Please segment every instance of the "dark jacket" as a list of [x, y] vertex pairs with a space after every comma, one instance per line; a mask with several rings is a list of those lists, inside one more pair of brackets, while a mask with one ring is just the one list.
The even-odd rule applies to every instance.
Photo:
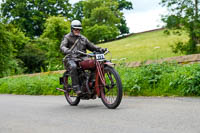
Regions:
[[61, 43], [60, 47], [61, 51], [65, 54], [69, 54], [70, 50], [70, 48], [74, 45], [75, 41], [79, 38], [79, 40], [76, 45], [72, 51], [74, 51], [78, 50], [84, 52], [85, 54], [87, 49], [91, 51], [98, 51], [102, 48], [96, 46], [90, 42], [87, 38], [82, 35], [78, 36], [75, 36], [72, 32], [64, 36], [64, 38]]

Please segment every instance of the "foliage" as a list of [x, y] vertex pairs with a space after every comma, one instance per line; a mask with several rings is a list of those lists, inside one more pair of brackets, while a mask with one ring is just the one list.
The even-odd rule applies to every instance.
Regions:
[[96, 43], [100, 41], [107, 41], [111, 39], [116, 37], [118, 34], [118, 30], [117, 28], [113, 26], [114, 27], [109, 27], [105, 25], [99, 25], [95, 24], [94, 26], [90, 27], [86, 30], [85, 31], [86, 36], [88, 36], [88, 39], [94, 41], [92, 42]]
[[118, 9], [122, 11], [122, 10], [127, 9], [125, 10], [129, 10], [133, 9], [132, 3], [130, 1], [122, 0], [116, 0], [119, 4]]
[[59, 16], [58, 17], [52, 16], [53, 17], [49, 17], [46, 21], [45, 26], [44, 24], [45, 28], [45, 29], [42, 35], [41, 34], [41, 38], [47, 38], [58, 41], [61, 41], [64, 35], [70, 32], [70, 24], [69, 20], [65, 17]]
[[[107, 41], [105, 40], [116, 38], [117, 35], [119, 35], [119, 31], [116, 27], [116, 25], [120, 23], [120, 18], [122, 17], [122, 13], [118, 10], [118, 4], [116, 1], [106, 0], [88, 0], [84, 2], [83, 12], [84, 16], [83, 22], [84, 32], [87, 37], [89, 37], [92, 42], [96, 43], [102, 41]], [[101, 36], [95, 36], [91, 37], [90, 36], [89, 32], [92, 32], [92, 34], [98, 35], [99, 34], [97, 29], [101, 29], [104, 33], [104, 35], [102, 32]], [[111, 26], [112, 30], [113, 31], [109, 31]], [[105, 34], [107, 33], [111, 34], [109, 35]], [[99, 40], [100, 39], [102, 40]]]
[[[183, 29], [187, 31], [189, 35], [189, 41], [185, 43], [183, 43], [181, 42], [176, 44], [180, 45], [176, 47], [176, 51], [184, 52], [184, 53], [188, 54], [197, 53], [199, 52], [197, 46], [200, 42], [200, 24], [199, 15], [200, 11], [199, 8], [199, 4], [200, 4], [198, 0], [161, 0], [161, 2], [160, 4], [167, 7], [169, 11], [169, 14], [165, 16], [163, 16], [163, 21], [167, 24], [167, 28], [171, 29], [175, 29], [175, 30], [179, 29], [179, 30]], [[179, 46], [183, 45], [183, 47], [181, 47]]]
[[153, 64], [136, 68], [127, 68], [119, 69], [120, 77], [121, 75], [125, 95], [131, 95], [152, 96], [175, 96], [173, 95], [180, 96], [200, 96], [200, 85], [199, 87], [200, 79], [199, 81], [200, 68], [199, 70], [200, 65], [198, 64], [181, 66], [177, 64], [172, 64], [165, 63], [161, 64]]
[[71, 5], [70, 5], [68, 0], [52, 0], [48, 1], [44, 0], [14, 0], [16, 1], [10, 0], [6, 0], [2, 5], [1, 9], [3, 17], [9, 21], [7, 22], [10, 22], [18, 26], [24, 32], [29, 36], [33, 38], [35, 36], [40, 36], [42, 33], [44, 29], [44, 24], [46, 20], [49, 16], [57, 15], [61, 14], [60, 15], [71, 17], [70, 11], [71, 9]]
[[[125, 93], [127, 93], [127, 95], [160, 95], [160, 92], [162, 92], [162, 95], [167, 95], [167, 93], [165, 93], [165, 84], [162, 83], [162, 80], [168, 78], [164, 75], [167, 73], [173, 73], [173, 65], [172, 65], [164, 63], [162, 64], [153, 64], [136, 68], [124, 68], [123, 72], [121, 72], [122, 74], [122, 80]], [[153, 92], [150, 92], [151, 91]]]
[[181, 93], [182, 91], [183, 95], [188, 96], [200, 96], [200, 68], [199, 64], [193, 64], [195, 65], [191, 65], [185, 66], [186, 67], [182, 68], [182, 71], [180, 71], [176, 72], [176, 77], [174, 81], [170, 83], [170, 86], [173, 88], [181, 88]]
[[[121, 11], [125, 10], [124, 9], [128, 10], [132, 10], [133, 8], [133, 6], [131, 2], [130, 1], [122, 0], [116, 0], [119, 4], [118, 9]], [[120, 20], [120, 24], [117, 26], [120, 31], [120, 35], [122, 35], [128, 33], [129, 33], [129, 28], [127, 26], [125, 17], [123, 16]]]
[[59, 49], [59, 48], [56, 47], [60, 46], [60, 43], [57, 42], [57, 44], [55, 41], [48, 38], [38, 38], [36, 39], [32, 42], [35, 46], [39, 47], [40, 50], [44, 52], [46, 61], [45, 62], [46, 65], [44, 70], [51, 71], [59, 70], [63, 69], [62, 58], [63, 58], [62, 54]]
[[126, 22], [125, 17], [122, 17], [120, 20], [120, 24], [118, 25], [117, 26], [120, 31], [120, 35], [126, 34], [129, 33], [129, 28], [127, 26]]
[[41, 50], [37, 48], [33, 45], [30, 43], [28, 44], [27, 44], [23, 50], [20, 50], [20, 52], [21, 54], [17, 57], [22, 60], [24, 64], [23, 63], [24, 70], [25, 68], [25, 73], [30, 73], [41, 72], [42, 69], [43, 71], [46, 69], [45, 65], [46, 65], [45, 61], [46, 61], [45, 53]]
[[12, 55], [13, 57], [12, 53], [13, 49], [11, 41], [9, 40], [10, 38], [9, 39], [9, 34], [6, 30], [5, 26], [1, 23], [0, 24], [0, 77], [3, 77], [6, 72], [8, 71], [11, 64], [10, 63], [12, 59]]
[[15, 27], [15, 26], [11, 24], [4, 25], [6, 26], [6, 29], [9, 33], [9, 37], [11, 42], [14, 49], [14, 55], [18, 57], [20, 54], [20, 50], [24, 49], [25, 45], [28, 43], [29, 39], [29, 38], [24, 36], [26, 35], [18, 29], [16, 28]]
[[84, 1], [80, 1], [78, 2], [73, 5], [72, 13], [73, 15], [73, 19], [76, 20], [82, 21], [83, 17], [84, 19], [83, 9], [84, 5]]
[[45, 24], [45, 29], [39, 40], [36, 41], [40, 42], [39, 46], [44, 50], [46, 50], [47, 54], [48, 62], [48, 70], [55, 70], [54, 66], [60, 65], [61, 66], [62, 66], [61, 62], [63, 57], [62, 53], [60, 51], [60, 43], [65, 34], [69, 33], [70, 31], [70, 23], [68, 19], [60, 16], [56, 17], [53, 16], [48, 18]]
[[[76, 3], [73, 6], [73, 11], [72, 11], [74, 16], [73, 18], [78, 20], [82, 21], [82, 20], [86, 14], [83, 13], [85, 12], [89, 12], [91, 11], [89, 8], [89, 11], [83, 11], [85, 10], [83, 9], [88, 10], [88, 8], [83, 8], [86, 6], [87, 6], [88, 3], [87, 2], [85, 6], [84, 2], [85, 3], [84, 1], [80, 1]], [[133, 8], [132, 3], [126, 0], [115, 0], [113, 1], [118, 3], [118, 9], [119, 11], [128, 10], [132, 10]], [[126, 21], [124, 16], [120, 18], [120, 24], [117, 25], [117, 27], [120, 31], [120, 35], [124, 34], [129, 33], [129, 28], [127, 26]]]
[[24, 34], [17, 29], [15, 28], [11, 25], [7, 25], [0, 23], [0, 37], [1, 35], [0, 42], [0, 77], [21, 73], [23, 70], [20, 68], [19, 63], [21, 63], [21, 61], [17, 59], [16, 60], [16, 56], [19, 54], [18, 51], [19, 49], [24, 46], [25, 42], [29, 41], [28, 40], [24, 35]]

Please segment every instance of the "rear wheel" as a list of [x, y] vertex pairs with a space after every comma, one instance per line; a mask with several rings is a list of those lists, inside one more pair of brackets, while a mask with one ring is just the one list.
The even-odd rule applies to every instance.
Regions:
[[72, 106], [77, 106], [79, 104], [80, 100], [80, 99], [75, 92], [72, 87], [72, 83], [71, 76], [69, 75], [64, 74], [63, 80], [64, 82], [64, 89], [67, 91], [63, 94], [65, 94], [65, 97], [68, 103]]
[[106, 107], [110, 109], [114, 109], [118, 107], [121, 102], [122, 98], [122, 85], [121, 80], [119, 75], [114, 68], [107, 66], [104, 68], [105, 78], [106, 86], [101, 91], [101, 97], [102, 101]]

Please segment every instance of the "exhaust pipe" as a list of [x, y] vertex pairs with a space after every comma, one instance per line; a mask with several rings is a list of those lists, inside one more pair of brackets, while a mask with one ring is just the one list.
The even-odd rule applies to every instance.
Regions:
[[56, 89], [65, 93], [66, 91], [66, 90], [58, 88], [56, 88]]

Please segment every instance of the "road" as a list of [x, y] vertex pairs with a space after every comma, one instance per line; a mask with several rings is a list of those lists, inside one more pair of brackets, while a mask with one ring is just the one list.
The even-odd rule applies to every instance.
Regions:
[[112, 110], [106, 108], [103, 104], [100, 99], [85, 101], [80, 102], [79, 106], [75, 107], [69, 106], [66, 102], [63, 96], [39, 96], [5, 95], [0, 95], [0, 133], [200, 133], [200, 98], [180, 98], [140, 97], [130, 97], [124, 98], [119, 108]]

